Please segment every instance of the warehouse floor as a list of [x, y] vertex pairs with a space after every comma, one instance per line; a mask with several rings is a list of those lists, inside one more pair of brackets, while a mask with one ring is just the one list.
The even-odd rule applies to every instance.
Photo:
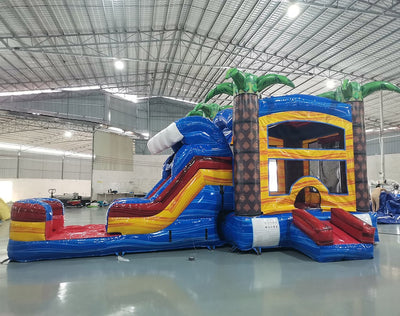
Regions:
[[[400, 225], [379, 225], [381, 243], [375, 247], [375, 258], [371, 260], [316, 263], [302, 254], [290, 250], [266, 251], [260, 256], [250, 253], [232, 253], [228, 246], [214, 250], [198, 249], [126, 255], [121, 261], [116, 256], [21, 263], [7, 263], [0, 265], [0, 315], [218, 315], [336, 315], [398, 315], [400, 310], [397, 304], [400, 286]], [[66, 209], [66, 224], [104, 223], [106, 209]], [[0, 260], [7, 259], [8, 222], [0, 222]], [[193, 255], [194, 261], [187, 260]]]

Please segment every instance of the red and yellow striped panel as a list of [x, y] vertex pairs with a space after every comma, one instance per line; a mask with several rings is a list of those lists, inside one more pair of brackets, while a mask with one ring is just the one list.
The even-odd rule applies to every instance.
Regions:
[[[260, 154], [260, 172], [262, 212], [265, 214], [287, 212], [294, 208], [294, 203], [297, 195], [301, 189], [308, 186], [312, 186], [318, 189], [321, 195], [321, 209], [328, 210], [332, 207], [339, 207], [347, 211], [356, 211], [354, 167], [353, 144], [353, 138], [352, 123], [346, 120], [327, 114], [315, 112], [297, 111], [288, 111], [267, 115], [259, 118]], [[327, 189], [318, 179], [307, 176], [300, 179], [293, 185], [289, 194], [281, 195], [269, 195], [268, 172], [268, 159], [290, 159], [305, 160], [309, 159], [332, 160], [345, 160], [347, 164], [347, 181], [348, 195], [329, 194]], [[345, 130], [345, 150], [318, 150], [283, 148], [268, 148], [267, 129], [268, 125], [290, 120], [299, 121], [307, 121], [320, 122], [337, 126]]]
[[10, 231], [9, 238], [16, 241], [40, 241], [45, 240], [46, 232], [46, 222], [24, 222], [12, 220], [10, 224]]
[[144, 217], [108, 217], [108, 232], [118, 232], [122, 234], [144, 234], [153, 233], [161, 230], [172, 224], [203, 188], [206, 185], [223, 185], [232, 186], [232, 170], [222, 170], [200, 169], [167, 206], [164, 210], [154, 216]]

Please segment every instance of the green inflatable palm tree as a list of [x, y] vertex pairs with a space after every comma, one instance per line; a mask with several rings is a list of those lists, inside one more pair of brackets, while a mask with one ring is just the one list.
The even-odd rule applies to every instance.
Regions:
[[294, 84], [291, 80], [284, 76], [275, 74], [269, 74], [258, 77], [252, 74], [240, 72], [237, 68], [228, 69], [225, 79], [233, 78], [234, 83], [228, 82], [219, 84], [219, 85], [208, 93], [205, 99], [205, 102], [209, 101], [212, 98], [217, 95], [223, 94], [227, 94], [232, 96], [240, 94], [248, 93], [255, 94], [259, 93], [269, 86], [276, 84], [282, 84], [287, 85], [294, 88]]
[[382, 81], [378, 81], [372, 82], [362, 85], [357, 82], [351, 82], [347, 79], [342, 82], [342, 84], [334, 91], [328, 92], [318, 95], [324, 97], [335, 100], [340, 102], [357, 101], [363, 101], [363, 99], [374, 92], [382, 90], [394, 91], [395, 92], [400, 93], [400, 88], [393, 84], [388, 82]]
[[341, 102], [349, 102], [352, 106], [353, 133], [354, 153], [355, 187], [356, 187], [356, 206], [358, 211], [369, 211], [369, 191], [367, 174], [366, 155], [366, 139], [364, 115], [364, 98], [376, 91], [385, 90], [392, 91], [400, 93], [400, 88], [388, 82], [380, 81], [372, 82], [362, 85], [357, 82], [351, 82], [346, 79], [342, 83], [335, 91], [328, 92], [318, 95], [324, 97]]
[[235, 209], [235, 214], [243, 216], [253, 216], [261, 214], [260, 180], [259, 165], [258, 105], [258, 94], [267, 87], [274, 84], [284, 84], [294, 88], [294, 83], [284, 76], [273, 74], [264, 75], [259, 77], [252, 74], [240, 72], [237, 68], [231, 68], [226, 74], [226, 79], [232, 78], [233, 82], [228, 82], [220, 84], [208, 93], [205, 99], [205, 103], [216, 95], [225, 94], [234, 96], [233, 119], [233, 137], [234, 171]]
[[228, 108], [232, 108], [232, 106], [231, 105], [221, 106], [217, 104], [213, 103], [207, 104], [209, 103], [198, 103], [193, 110], [189, 112], [186, 116], [200, 116], [213, 120], [218, 112]]

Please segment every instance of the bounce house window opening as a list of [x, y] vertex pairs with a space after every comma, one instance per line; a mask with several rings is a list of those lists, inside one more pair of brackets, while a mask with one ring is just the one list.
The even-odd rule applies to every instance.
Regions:
[[345, 150], [345, 132], [342, 128], [332, 125], [318, 122], [300, 121], [286, 121], [276, 124], [272, 124], [267, 127], [268, 137], [269, 138], [268, 145], [269, 148], [275, 148], [277, 147], [275, 142], [271, 142], [271, 138], [276, 139], [281, 139], [284, 146], [278, 146], [278, 147], [302, 149], [302, 148], [313, 149], [334, 149]]
[[268, 167], [269, 169], [269, 188], [270, 192], [278, 192], [278, 167], [276, 159], [269, 159]]
[[307, 176], [315, 177], [316, 178], [323, 183], [331, 194], [348, 194], [346, 164], [346, 160], [300, 160], [278, 159], [269, 159], [269, 191], [271, 195], [276, 195], [289, 194], [292, 186], [295, 183], [301, 178]]

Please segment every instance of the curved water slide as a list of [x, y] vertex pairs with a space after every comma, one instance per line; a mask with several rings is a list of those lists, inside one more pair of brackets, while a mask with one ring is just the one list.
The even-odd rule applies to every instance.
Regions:
[[107, 233], [134, 234], [148, 234], [162, 230], [174, 222], [203, 189], [207, 186], [232, 186], [232, 153], [226, 138], [224, 134], [219, 127], [209, 120], [201, 117], [185, 117], [173, 123], [149, 140], [148, 147], [153, 154], [158, 153], [171, 147], [174, 152], [166, 161], [164, 165], [162, 178], [145, 198], [129, 198], [116, 200], [110, 205], [107, 216]]

